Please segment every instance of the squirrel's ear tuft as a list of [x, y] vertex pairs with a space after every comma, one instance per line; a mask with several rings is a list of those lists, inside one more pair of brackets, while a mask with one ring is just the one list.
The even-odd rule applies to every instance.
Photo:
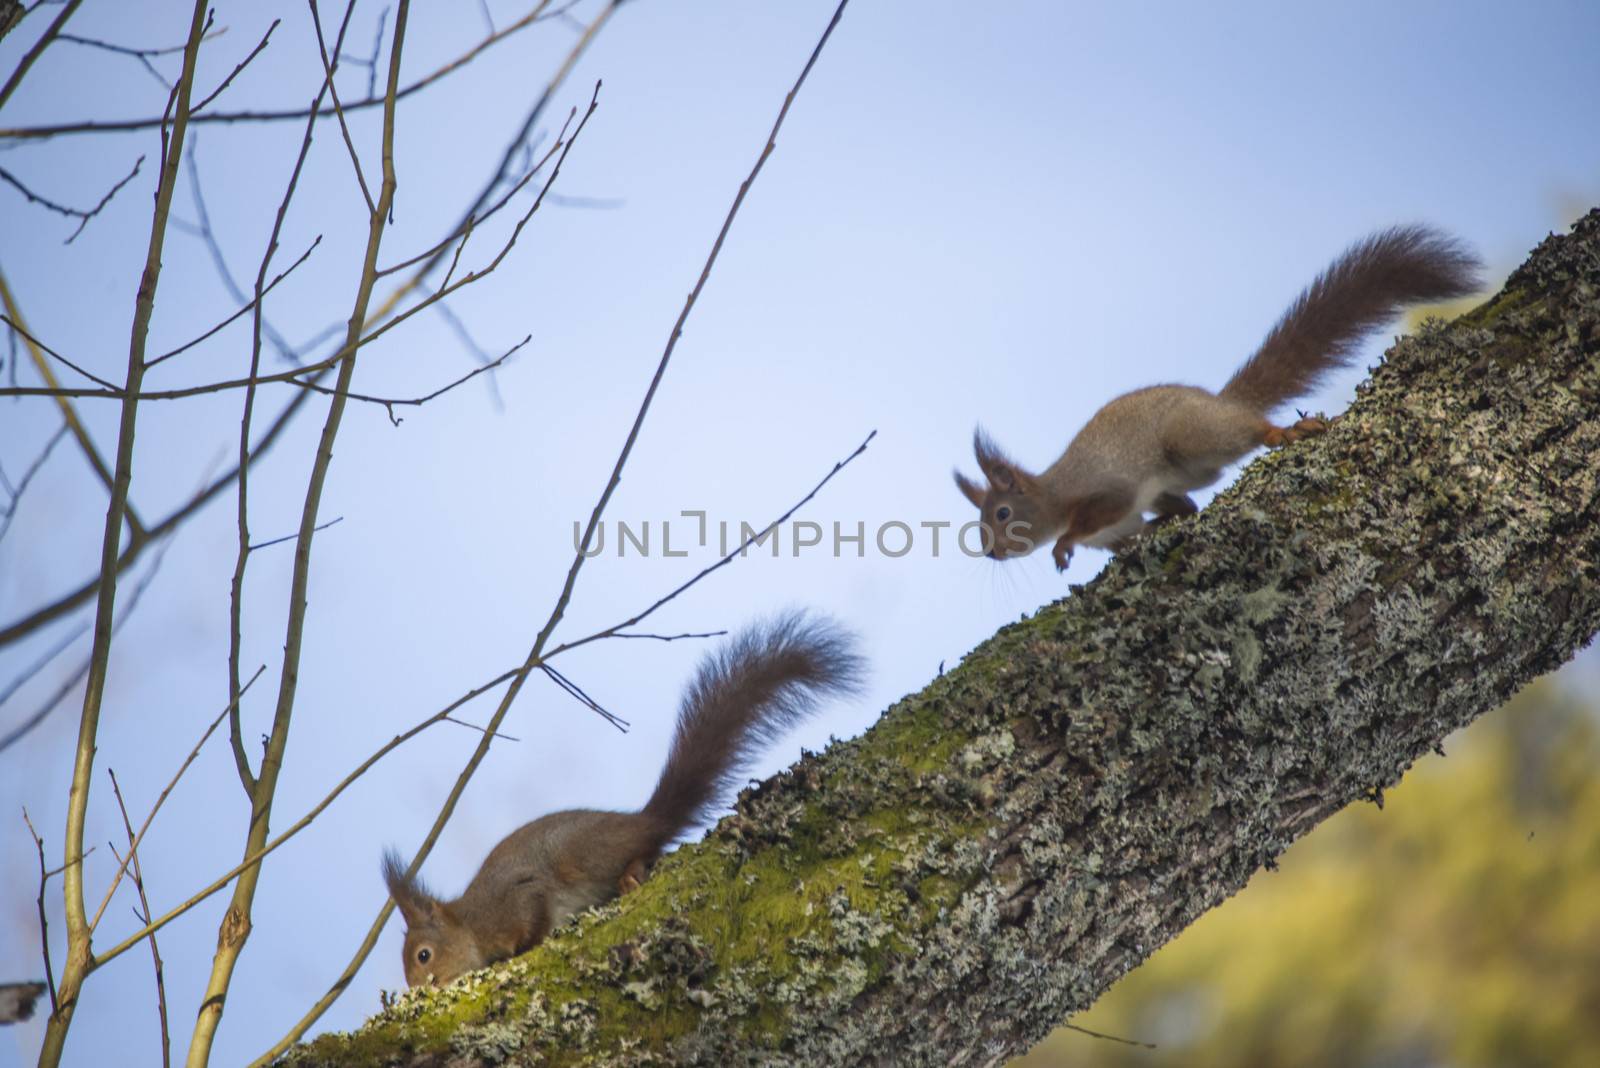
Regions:
[[975, 506], [982, 509], [986, 494], [984, 490], [957, 470], [953, 473], [955, 482], [962, 494]]
[[992, 439], [979, 427], [974, 433], [974, 450], [979, 466], [993, 487], [1003, 492], [1025, 490], [1031, 482], [1031, 478], [1006, 457]]
[[395, 850], [390, 848], [383, 854], [382, 865], [383, 877], [390, 894], [409, 927], [421, 926], [437, 916], [439, 902], [413, 877], [408, 878], [406, 874], [406, 864]]

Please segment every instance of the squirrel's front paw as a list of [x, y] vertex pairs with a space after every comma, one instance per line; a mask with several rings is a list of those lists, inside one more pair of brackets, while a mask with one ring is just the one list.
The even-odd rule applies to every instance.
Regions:
[[1052, 553], [1058, 572], [1065, 571], [1073, 555], [1072, 544], [1064, 537], [1055, 542]]

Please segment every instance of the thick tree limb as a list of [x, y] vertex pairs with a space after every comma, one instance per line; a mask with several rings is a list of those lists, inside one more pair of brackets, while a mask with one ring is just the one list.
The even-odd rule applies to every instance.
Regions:
[[1548, 239], [1495, 299], [1454, 323], [1399, 342], [1328, 435], [1263, 458], [1198, 517], [1166, 525], [1093, 582], [979, 646], [958, 668], [888, 710], [875, 727], [753, 790], [707, 840], [668, 857], [645, 887], [518, 960], [439, 993], [407, 994], [353, 1036], [327, 1036], [291, 1054], [293, 1064], [787, 1064], [996, 1064], [1025, 1049], [1280, 855], [1291, 841], [1354, 799], [1373, 798], [1451, 732], [1566, 660], [1600, 625], [1600, 210], [1564, 238]]

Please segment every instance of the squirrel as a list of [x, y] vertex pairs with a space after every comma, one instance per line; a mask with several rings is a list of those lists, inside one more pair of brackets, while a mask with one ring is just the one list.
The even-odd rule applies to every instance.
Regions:
[[452, 901], [439, 898], [412, 876], [395, 850], [386, 851], [381, 868], [390, 893], [406, 923], [402, 963], [408, 985], [443, 985], [463, 974], [530, 950], [573, 914], [638, 888], [662, 850], [691, 827], [708, 819], [759, 751], [785, 729], [810, 714], [821, 697], [856, 691], [864, 668], [849, 635], [833, 624], [793, 612], [744, 630], [705, 658], [684, 693], [670, 750], [654, 792], [641, 811], [624, 812], [577, 809], [546, 814], [506, 836], [492, 850], [463, 893]]
[[1194, 386], [1163, 384], [1127, 392], [1100, 407], [1051, 466], [1035, 476], [1009, 460], [981, 428], [973, 436], [977, 461], [989, 485], [983, 488], [957, 470], [954, 475], [959, 490], [980, 510], [986, 553], [997, 561], [1025, 555], [1053, 537], [1056, 568], [1064, 570], [1077, 544], [1122, 551], [1147, 526], [1143, 513], [1154, 513], [1151, 525], [1199, 511], [1189, 493], [1215, 483], [1223, 468], [1260, 446], [1277, 447], [1326, 430], [1325, 421], [1303, 416], [1292, 425], [1278, 426], [1267, 418], [1274, 409], [1311, 391], [1328, 371], [1347, 365], [1364, 339], [1408, 305], [1462, 297], [1478, 289], [1479, 259], [1455, 240], [1429, 227], [1411, 225], [1382, 230], [1349, 247], [1293, 301], [1259, 347], [1217, 394]]

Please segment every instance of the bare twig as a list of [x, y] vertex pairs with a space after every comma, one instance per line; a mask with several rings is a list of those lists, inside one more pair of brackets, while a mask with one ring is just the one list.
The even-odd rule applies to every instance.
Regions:
[[1066, 1029], [1078, 1032], [1090, 1037], [1131, 1046], [1153, 1050], [1159, 1048], [1156, 1044], [1135, 1040], [1128, 1039], [1088, 1029], [1072, 1023], [1063, 1023], [1059, 1025]]
[[[88, 674], [92, 664], [92, 658], [86, 658], [84, 662], [71, 676], [64, 680], [36, 711], [0, 738], [0, 753], [35, 729], [62, 703]], [[119, 633], [138, 605], [145, 591], [152, 583], [171, 544], [170, 539], [164, 539], [159, 546], [150, 568], [132, 588], [121, 610], [117, 615], [111, 629], [112, 636]], [[79, 629], [71, 636], [75, 639], [83, 631]]]
[[273, 33], [281, 22], [281, 19], [274, 19], [265, 32], [262, 38], [247, 56], [237, 64], [234, 68], [212, 92], [191, 109], [191, 115], [198, 113], [220, 96], [234, 80], [267, 46]]
[[[103, 534], [96, 620], [69, 793], [64, 852], [69, 859], [82, 853], [90, 782], [110, 656], [120, 544], [126, 517], [136, 428], [137, 402], [131, 398], [122, 403], [114, 480]], [[161, 273], [163, 247], [187, 124], [200, 38], [206, 24], [207, 0], [196, 0], [176, 94], [175, 118], [169, 139], [164, 125], [162, 163], [145, 262], [137, 293], [129, 347], [126, 393], [137, 395], [142, 380], [148, 335]], [[63, 874], [68, 949], [60, 987], [61, 1003], [48, 1023], [40, 1057], [40, 1068], [54, 1068], [59, 1062], [82, 983], [90, 971], [91, 957], [81, 867], [72, 867]]]
[[330, 60], [321, 24], [317, 0], [308, 0], [309, 7], [325, 75], [324, 86], [331, 100], [359, 187], [369, 214], [376, 210], [346, 119], [344, 110], [340, 102], [335, 82], [336, 58]]
[[152, 932], [159, 930], [225, 887], [242, 873], [255, 867], [265, 857], [305, 829], [348, 788], [388, 753], [430, 727], [450, 718], [450, 714], [489, 690], [525, 674], [521, 668], [506, 671], [454, 701], [449, 705], [383, 745], [335, 785], [323, 799], [296, 822], [272, 838], [233, 867], [179, 905], [134, 932], [108, 950], [95, 956], [94, 965], [100, 967], [135, 946]]
[[[170, 91], [174, 85], [150, 62], [154, 58], [181, 53], [185, 46], [179, 45], [157, 48], [136, 48], [73, 34], [63, 33], [57, 36], [60, 41], [110, 52], [136, 59], [163, 88]], [[202, 40], [212, 40], [226, 33], [228, 28], [224, 27], [207, 33]]]
[[[259, 298], [253, 297], [216, 325], [197, 337], [147, 362], [147, 370], [198, 345], [209, 339], [257, 306]], [[267, 294], [305, 261], [321, 242], [323, 235], [318, 235], [295, 262], [279, 273], [261, 289], [261, 298]]]
[[[262, 542], [248, 545], [247, 550], [252, 553], [258, 550], [284, 543], [296, 539], [299, 534], [289, 534]], [[321, 532], [343, 521], [344, 516], [339, 516], [315, 527], [315, 532]]]
[[[434, 309], [457, 337], [460, 343], [481, 366], [486, 367], [495, 360], [474, 338], [466, 325], [447, 303], [441, 301], [434, 305]], [[491, 402], [497, 412], [502, 411], [504, 407], [496, 376], [492, 374], [486, 379]]]
[[[152, 526], [144, 537], [133, 523], [137, 516], [130, 510], [130, 525], [135, 534], [118, 562], [119, 573], [134, 563], [152, 540], [171, 532], [231, 485], [243, 468], [235, 467]], [[53, 601], [0, 628], [0, 648], [23, 638], [89, 600], [98, 588], [98, 574]], [[543, 0], [531, 13], [397, 95], [397, 99], [461, 68], [485, 49], [538, 20], [549, 0]], [[565, 59], [559, 72], [546, 86], [524, 123], [524, 130], [530, 129], [583, 51], [616, 7], [613, 2], [599, 16]], [[303, 389], [287, 404], [251, 453], [250, 466], [257, 462], [280, 440], [283, 432], [313, 394]], [[383, 320], [421, 281], [434, 264], [429, 261], [390, 294], [372, 316], [374, 322]], [[501, 168], [490, 176], [463, 217], [471, 219], [489, 199], [504, 177], [506, 163], [503, 159]], [[88, 455], [96, 455], [67, 397], [56, 397]], [[326, 117], [332, 113], [314, 108], [271, 114], [272, 119]], [[21, 320], [0, 272], [0, 294], [13, 318]], [[34, 361], [49, 384], [56, 382], [42, 353], [34, 353]], [[332, 333], [345, 328], [339, 323], [305, 346], [311, 348]], [[97, 466], [109, 488], [111, 475], [102, 462]], [[319, 381], [330, 372], [325, 368], [316, 372], [313, 381]], [[310, 1019], [318, 1018], [332, 998], [311, 1014]], [[197, 121], [217, 121], [219, 115], [199, 116]], [[144, 122], [129, 128], [146, 128], [155, 122]], [[17, 132], [0, 130], [0, 138]], [[346, 105], [347, 113], [357, 105]]]
[[47, 920], [44, 900], [46, 884], [49, 877], [42, 838], [35, 829], [24, 805], [23, 818], [35, 842], [38, 853], [40, 877], [37, 904], [43, 961], [53, 1014], [58, 1010], [58, 1000], [50, 953]]
[[[5, 703], [32, 678], [52, 662], [88, 630], [88, 622], [81, 622], [8, 683], [4, 691], [0, 691], [0, 707], [4, 707]], [[0, 751], [4, 750], [15, 738], [8, 734], [4, 739], [0, 739]]]
[[[149, 923], [151, 912], [142, 877], [142, 868], [138, 855], [134, 832], [113, 770], [108, 767], [108, 772], [129, 843], [128, 858], [118, 858], [125, 866], [131, 859], [133, 880], [141, 906], [134, 914], [143, 923]], [[149, 935], [149, 942], [152, 953], [158, 1002], [163, 1068], [170, 1068], [170, 1038], [162, 961], [154, 932]], [[111, 852], [116, 855], [114, 845]]]
[[140, 155], [129, 173], [115, 183], [93, 208], [86, 211], [60, 204], [34, 192], [4, 168], [0, 168], [0, 178], [20, 191], [29, 202], [39, 204], [49, 210], [65, 217], [79, 219], [78, 225], [63, 243], [70, 244], [80, 235], [87, 224], [105, 208], [121, 189], [138, 174], [145, 157]]
[[[14, 517], [22, 496], [35, 476], [49, 458], [55, 447], [69, 431], [68, 425], [64, 422], [48, 440], [40, 453], [25, 470], [18, 483], [13, 487], [0, 469], [0, 479], [5, 480], [5, 488], [9, 499], [0, 510], [0, 540], [4, 539]], [[4, 697], [0, 695], [0, 704], [3, 704]]]
[[[399, 91], [395, 99], [403, 99], [463, 69], [483, 52], [529, 26], [555, 16], [542, 14], [550, 0], [542, 0], [531, 12], [499, 32], [491, 34], [459, 56]], [[0, 129], [0, 139], [38, 139], [70, 134], [82, 134], [153, 129], [159, 127], [163, 120], [155, 118], [103, 122], [90, 121], [40, 126]], [[247, 122], [270, 122], [313, 118], [320, 119], [332, 117], [332, 110], [293, 108], [280, 110], [217, 112], [193, 116], [195, 124]], [[381, 93], [345, 105], [346, 113], [382, 106], [386, 98]], [[26, 68], [21, 68], [12, 78], [19, 81]], [[1, 106], [9, 92], [9, 87], [0, 97]], [[75, 8], [81, 0], [70, 0], [70, 7]]]
[[[361, 335], [354, 330], [341, 347], [325, 359], [280, 373], [250, 376], [193, 386], [128, 394], [125, 390], [113, 387], [101, 389], [9, 387], [0, 389], [0, 396], [44, 396], [110, 399], [170, 400], [273, 383], [284, 383], [305, 388], [316, 388], [301, 380], [299, 376], [331, 369], [345, 364], [359, 350], [459, 289], [483, 279], [496, 271], [515, 246], [522, 232], [543, 203], [544, 194], [558, 177], [565, 159], [597, 107], [597, 96], [601, 85], [598, 81], [589, 105], [569, 141], [556, 143], [560, 154], [539, 195], [518, 220], [510, 235], [489, 262], [425, 297]], [[401, 287], [401, 295], [417, 287], [414, 280]], [[425, 267], [418, 271], [418, 278], [425, 271]]]
[[[113, 476], [69, 399], [60, 397], [57, 404], [66, 423], [71, 427], [75, 439], [90, 465], [108, 491], [113, 487]], [[35, 369], [48, 386], [59, 385], [46, 354], [31, 339], [24, 337], [25, 345]], [[3, 271], [0, 271], [0, 302], [12, 322], [23, 323], [24, 318]], [[129, 510], [130, 533], [135, 539], [143, 535], [144, 527], [130, 501]], [[14, 339], [19, 335], [13, 330], [9, 335]], [[0, 645], [4, 645], [4, 639], [0, 639]]]
[[[214, 718], [158, 796], [134, 838], [130, 853], [139, 846], [165, 801], [221, 722], [237, 707], [238, 701], [231, 702]], [[114, 875], [91, 923], [91, 929], [96, 928], [126, 871], [125, 862]], [[241, 689], [241, 698], [265, 670], [266, 665], [262, 664]]]
[[340, 61], [362, 67], [367, 70], [367, 94], [369, 98], [376, 94], [376, 84], [383, 41], [390, 9], [386, 7], [380, 11], [371, 51], [368, 56], [364, 58], [348, 55], [340, 51], [337, 56]]
[[[192, 147], [185, 160], [191, 194], [198, 220], [195, 226], [183, 225], [179, 227], [193, 233], [205, 244], [220, 280], [232, 299], [244, 309], [253, 307], [253, 301], [244, 292], [234, 277], [212, 224], [201, 181], [199, 158], [200, 139], [197, 133]], [[300, 362], [299, 353], [269, 321], [263, 320], [263, 330], [284, 361], [297, 366]], [[170, 354], [165, 354], [150, 363], [159, 363]]]
[[[146, 548], [174, 531], [236, 480], [240, 468], [235, 467], [213, 481], [145, 532], [136, 532], [116, 563], [119, 574], [135, 563]], [[93, 597], [99, 586], [98, 573], [76, 588], [0, 629], [0, 648], [19, 640], [68, 613]], [[250, 465], [255, 464], [280, 440], [284, 431], [312, 394], [307, 390], [294, 397], [281, 411], [251, 452]], [[3, 278], [0, 278], [0, 293], [3, 293]]]
[[[465, 727], [483, 734], [486, 729], [474, 724], [448, 716], [442, 721], [451, 723]], [[520, 742], [520, 739], [503, 733], [498, 733], [494, 736], [515, 743]]]
[[605, 638], [645, 637], [650, 635], [620, 633], [623, 629], [637, 624], [715, 571], [727, 565], [791, 517], [802, 507], [817, 495], [824, 486], [866, 450], [877, 433], [874, 429], [853, 452], [838, 462], [805, 496], [756, 534], [742, 541], [740, 545], [632, 617], [604, 630], [595, 632], [583, 638], [559, 645], [550, 653], [552, 657], [564, 651]]
[[637, 633], [618, 633], [610, 636], [621, 639], [646, 639], [667, 642], [688, 639], [707, 639], [726, 635], [728, 630], [717, 630], [708, 632], [697, 632], [673, 634]]
[[[242, 654], [242, 625], [245, 573], [251, 548], [248, 515], [249, 487], [249, 440], [253, 422], [255, 388], [246, 389], [240, 427], [236, 516], [237, 544], [235, 565], [230, 584], [228, 675], [229, 692], [233, 699], [229, 736], [237, 773], [247, 797], [253, 797], [258, 785], [243, 740], [240, 707], [240, 666]], [[266, 274], [277, 251], [287, 213], [294, 197], [314, 138], [315, 120], [307, 119], [297, 157], [288, 177], [257, 272], [254, 295], [248, 305], [253, 309], [249, 376], [259, 375], [262, 338], [269, 328], [265, 316], [264, 300], [270, 286], [265, 285]], [[356, 5], [353, 0], [347, 4], [336, 40], [342, 44]], [[324, 95], [332, 89], [332, 73], [329, 69], [310, 110], [315, 114]]]
[[56, 18], [29, 50], [25, 54], [3, 86], [0, 86], [0, 110], [4, 106], [33, 65], [49, 45], [58, 38], [67, 22], [79, 7], [81, 0], [68, 0]]
[[629, 721], [608, 711], [596, 701], [585, 691], [550, 664], [546, 662], [538, 665], [539, 669], [563, 690], [624, 734], [630, 725]]
[[119, 387], [105, 379], [93, 374], [47, 345], [8, 316], [0, 313], [0, 322], [4, 323], [25, 340], [73, 371], [113, 391], [120, 392]]
[[[419, 406], [435, 399], [480, 375], [497, 369], [531, 341], [529, 334], [499, 357], [471, 370], [448, 383], [426, 394], [413, 398], [386, 398], [356, 393], [343, 394], [347, 399], [384, 406], [392, 425], [399, 426], [404, 420], [394, 415], [394, 406]], [[336, 391], [319, 385], [307, 383], [304, 387], [333, 396]]]
[[[504, 193], [487, 208], [465, 217], [447, 233], [422, 251], [394, 264], [379, 269], [379, 276], [387, 276], [421, 264], [425, 265], [408, 284], [410, 289], [421, 288], [422, 280], [441, 259], [444, 252], [454, 243], [451, 268], [440, 288], [447, 287], [463, 251], [474, 230], [502, 210], [543, 168], [545, 164], [569, 143], [566, 134], [575, 116], [575, 108], [567, 117], [556, 140], [539, 160], [528, 168]], [[544, 194], [548, 196], [548, 180]], [[502, 179], [497, 176], [495, 184]]]

